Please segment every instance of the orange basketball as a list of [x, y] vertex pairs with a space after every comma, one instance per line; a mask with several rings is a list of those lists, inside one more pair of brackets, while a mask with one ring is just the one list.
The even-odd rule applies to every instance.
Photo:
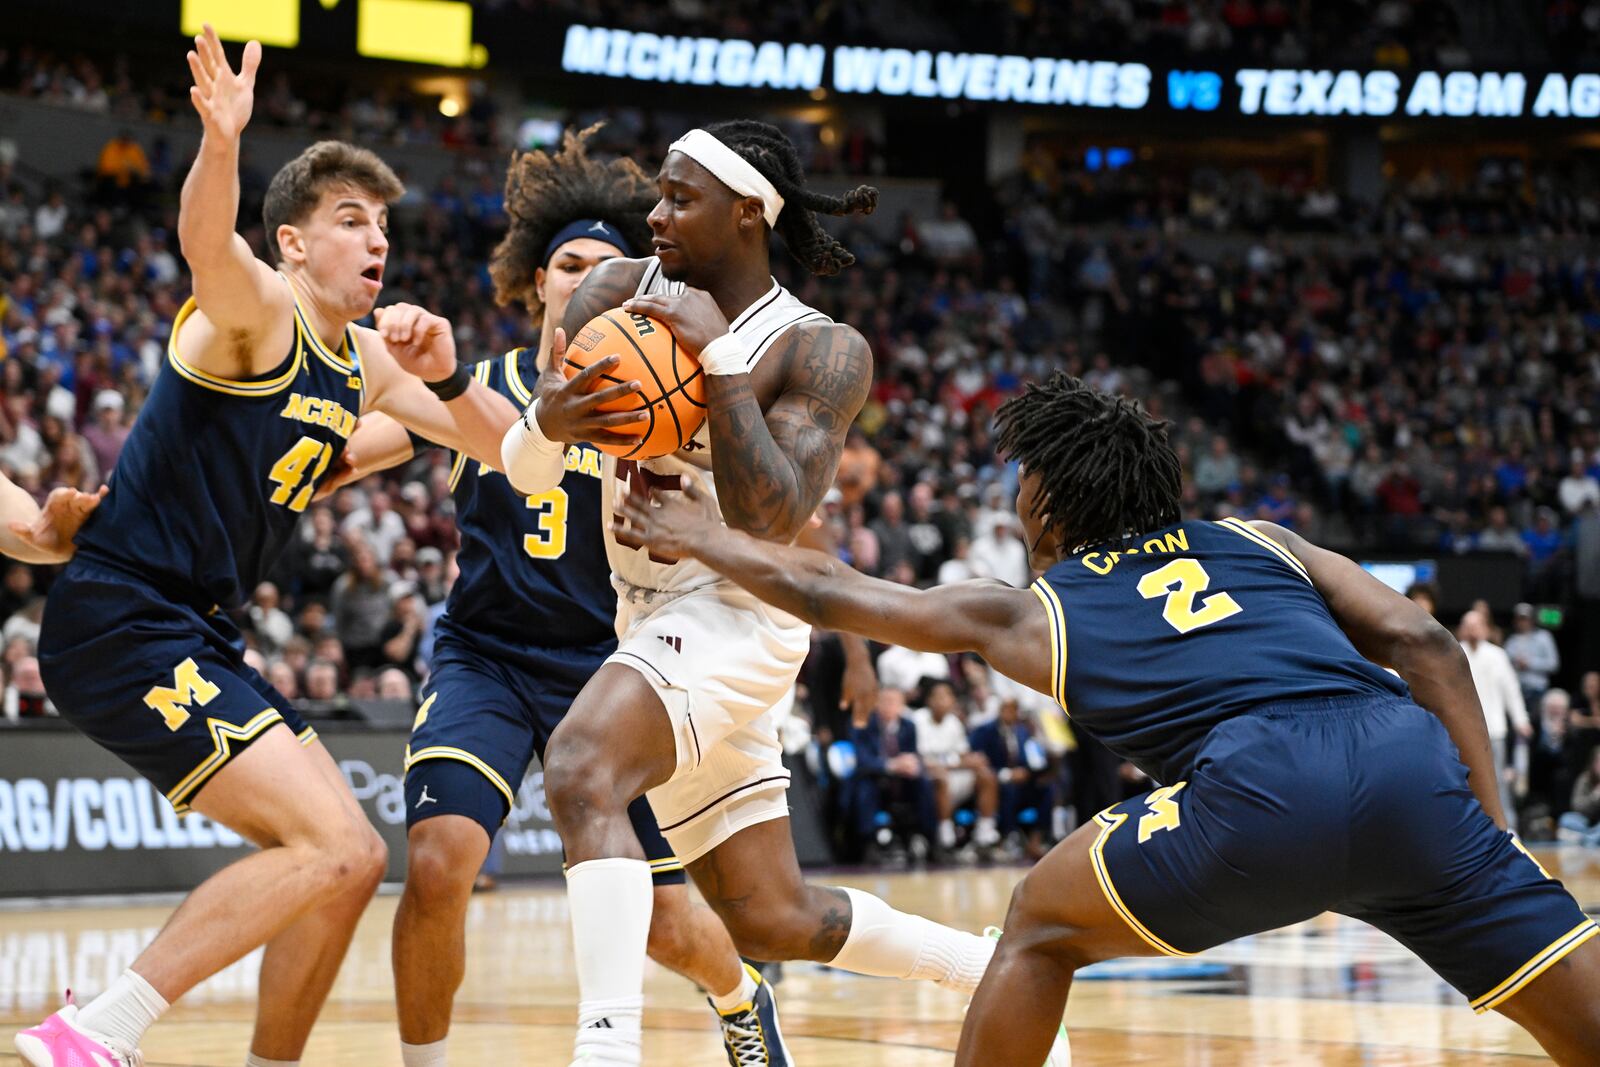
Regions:
[[686, 445], [700, 428], [706, 416], [705, 380], [698, 359], [680, 347], [667, 324], [644, 315], [626, 312], [619, 308], [600, 314], [588, 322], [568, 344], [563, 370], [569, 379], [595, 361], [616, 354], [621, 360], [612, 370], [596, 379], [596, 389], [636, 379], [643, 385], [642, 392], [604, 405], [601, 410], [616, 411], [640, 410], [640, 421], [613, 428], [619, 433], [644, 435], [642, 442], [632, 447], [599, 444], [595, 446], [619, 458], [641, 460], [672, 454]]

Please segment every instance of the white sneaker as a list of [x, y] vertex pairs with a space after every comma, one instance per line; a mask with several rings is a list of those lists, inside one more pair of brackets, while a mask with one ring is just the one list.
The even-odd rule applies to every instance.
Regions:
[[66, 1005], [38, 1026], [21, 1032], [14, 1038], [14, 1046], [24, 1063], [33, 1067], [143, 1067], [144, 1057], [138, 1049], [129, 1047], [122, 1041], [82, 1029], [77, 1023], [78, 1010], [69, 989]]

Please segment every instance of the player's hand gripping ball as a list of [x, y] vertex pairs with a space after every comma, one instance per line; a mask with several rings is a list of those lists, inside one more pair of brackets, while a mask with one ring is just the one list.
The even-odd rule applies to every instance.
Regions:
[[665, 322], [615, 308], [591, 319], [567, 345], [562, 370], [568, 380], [595, 361], [614, 355], [620, 359], [617, 365], [594, 380], [595, 389], [633, 380], [641, 382], [642, 390], [601, 405], [600, 411], [640, 411], [639, 421], [612, 428], [619, 433], [639, 436], [640, 440], [634, 445], [597, 444], [604, 451], [623, 459], [645, 460], [668, 455], [682, 449], [699, 430], [706, 416], [705, 378], [697, 358], [682, 348]]

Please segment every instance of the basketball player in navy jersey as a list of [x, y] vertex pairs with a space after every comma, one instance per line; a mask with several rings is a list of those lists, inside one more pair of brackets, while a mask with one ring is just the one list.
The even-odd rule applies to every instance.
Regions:
[[[544, 786], [568, 859], [568, 893], [579, 965], [580, 1009], [573, 1064], [638, 1065], [643, 971], [652, 905], [649, 867], [626, 812], [646, 792], [666, 837], [746, 957], [774, 961], [806, 959], [865, 974], [931, 981], [970, 994], [994, 952], [994, 941], [894, 910], [872, 893], [807, 884], [795, 857], [777, 729], [810, 644], [810, 628], [791, 614], [773, 610], [697, 563], [666, 560], [608, 531], [607, 552], [618, 593], [618, 648], [585, 686], [550, 742]], [[864, 186], [836, 198], [809, 190], [794, 145], [768, 123], [737, 121], [690, 132], [673, 144], [658, 174], [659, 201], [649, 214], [655, 257], [611, 260], [593, 271], [568, 304], [564, 333], [574, 339], [595, 315], [618, 307], [665, 321], [708, 377], [706, 425], [676, 455], [640, 463], [606, 457], [607, 482], [619, 492], [642, 494], [687, 472], [716, 495], [726, 522], [776, 546], [795, 540], [832, 484], [848, 428], [864, 403], [872, 378], [872, 355], [859, 332], [804, 304], [771, 277], [768, 246], [775, 232], [807, 271], [828, 277], [851, 265], [855, 258], [820, 227], [815, 214], [858, 215], [876, 207], [876, 190]], [[565, 446], [584, 439], [569, 417], [560, 373], [552, 368], [539, 385], [540, 396], [508, 434], [502, 451], [508, 478], [524, 492], [538, 492], [558, 483]]]
[[1181, 468], [1162, 424], [1132, 404], [1060, 375], [1006, 403], [997, 414], [1000, 449], [1022, 465], [1017, 507], [1040, 579], [1027, 591], [981, 580], [920, 591], [864, 577], [829, 557], [761, 542], [719, 523], [698, 485], [623, 507], [630, 534], [665, 556], [697, 559], [774, 604], [813, 622], [924, 651], [979, 653], [1003, 673], [1070, 708], [1074, 723], [1164, 785], [1104, 811], [1055, 848], [1017, 886], [997, 953], [968, 1012], [957, 1063], [966, 1066], [1036, 1063], [1048, 1045], [1076, 968], [1120, 955], [1190, 955], [1228, 940], [1334, 911], [1360, 918], [1402, 941], [1481, 1011], [1496, 1010], [1523, 1026], [1562, 1065], [1600, 1063], [1600, 929], [1505, 829], [1482, 710], [1461, 648], [1432, 617], [1345, 559], [1268, 522], [1180, 520]]
[[[403, 1059], [406, 1067], [443, 1067], [453, 999], [465, 969], [464, 927], [474, 879], [535, 755], [543, 759], [545, 744], [582, 686], [615, 649], [616, 594], [610, 583], [602, 532], [601, 452], [586, 442], [566, 448], [560, 485], [535, 496], [520, 495], [500, 472], [458, 453], [450, 473], [460, 537], [459, 574], [442, 619], [406, 762], [408, 857], [406, 887], [395, 916], [393, 951]], [[568, 300], [592, 269], [649, 245], [645, 216], [655, 201], [654, 186], [632, 161], [598, 162], [585, 152], [591, 130], [569, 135], [559, 154], [525, 153], [512, 162], [505, 193], [512, 224], [489, 264], [499, 301], [523, 303], [539, 328], [539, 344], [478, 365], [476, 379], [523, 407], [550, 356]], [[627, 811], [655, 883], [649, 955], [709, 991], [733, 1067], [789, 1064], [770, 991], [758, 996], [762, 979], [742, 965], [724, 927], [708, 909], [691, 904], [683, 871], [642, 796]], [[356, 476], [410, 459], [414, 443], [395, 421], [377, 415], [363, 419], [348, 449]], [[634, 389], [627, 381], [589, 394], [591, 381], [614, 361], [595, 364], [563, 388], [589, 411]], [[581, 430], [591, 441], [629, 441], [614, 429], [636, 418], [626, 413], [588, 415]]]
[[289, 703], [244, 662], [240, 636], [228, 618], [275, 562], [364, 409], [383, 410], [419, 432], [490, 462], [498, 461], [498, 433], [516, 409], [455, 365], [453, 345], [433, 334], [417, 308], [398, 308], [383, 317], [381, 333], [353, 325], [373, 311], [387, 255], [386, 205], [403, 191], [391, 170], [369, 151], [332, 141], [316, 144], [279, 170], [265, 194], [264, 220], [277, 271], [260, 262], [236, 232], [239, 140], [251, 112], [260, 45], [250, 42], [236, 74], [209, 26], [190, 54], [192, 101], [204, 124], [203, 141], [182, 193], [179, 233], [195, 293], [176, 318], [164, 366], [121, 454], [105, 499], [78, 534], [78, 552], [50, 591], [39, 642], [46, 688], [64, 718], [147, 777], [180, 812], [195, 809], [262, 847], [198, 886], [121, 978], [80, 1011], [72, 1004], [15, 1039], [24, 1061], [37, 1067], [92, 1063], [104, 1067], [138, 1065], [143, 1033], [179, 995], [264, 944], [251, 1065], [296, 1064], [357, 923], [385, 868], [384, 848], [329, 755]]

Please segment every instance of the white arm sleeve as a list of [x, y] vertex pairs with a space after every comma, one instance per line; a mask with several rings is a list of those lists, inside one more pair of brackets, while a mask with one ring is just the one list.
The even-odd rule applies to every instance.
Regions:
[[516, 491], [529, 495], [544, 493], [558, 486], [564, 474], [565, 447], [560, 443], [549, 440], [539, 428], [534, 408], [538, 405], [536, 401], [513, 423], [502, 440], [501, 457], [507, 477]]

